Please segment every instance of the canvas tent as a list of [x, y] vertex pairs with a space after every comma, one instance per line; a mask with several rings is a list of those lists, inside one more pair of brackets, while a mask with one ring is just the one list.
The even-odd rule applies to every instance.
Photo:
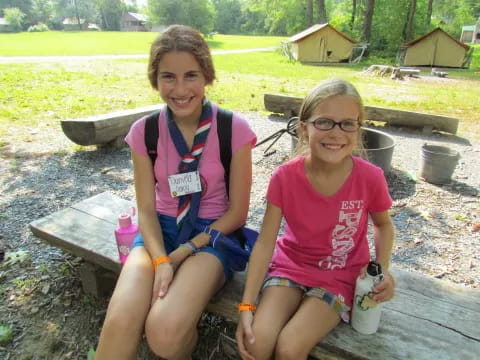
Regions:
[[317, 24], [289, 38], [292, 48], [293, 57], [300, 62], [313, 63], [333, 63], [347, 61], [351, 58], [353, 47], [357, 42], [341, 32], [337, 30], [332, 26], [327, 23], [325, 24]]
[[437, 28], [432, 31], [414, 40], [403, 45], [400, 49], [400, 62], [402, 66], [424, 66], [447, 67], [462, 67], [466, 60], [466, 56], [469, 49], [469, 46], [459, 41], [441, 29]]

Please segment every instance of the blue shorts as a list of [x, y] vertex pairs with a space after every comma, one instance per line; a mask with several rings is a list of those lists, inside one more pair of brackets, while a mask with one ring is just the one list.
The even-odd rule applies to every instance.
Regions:
[[[158, 214], [158, 218], [161, 228], [164, 240], [164, 246], [167, 253], [168, 254], [178, 248], [180, 244], [178, 241], [178, 228], [176, 222], [176, 218], [166, 215]], [[217, 257], [222, 264], [226, 280], [228, 280], [232, 277], [233, 273], [227, 257], [219, 251], [209, 246], [197, 250], [197, 252], [204, 252], [209, 253]], [[143, 239], [140, 232], [139, 232], [135, 239], [131, 248], [138, 246], [144, 246]], [[197, 219], [197, 224], [201, 226], [207, 226], [214, 222], [214, 219]], [[200, 231], [194, 230], [191, 238], [195, 237]]]

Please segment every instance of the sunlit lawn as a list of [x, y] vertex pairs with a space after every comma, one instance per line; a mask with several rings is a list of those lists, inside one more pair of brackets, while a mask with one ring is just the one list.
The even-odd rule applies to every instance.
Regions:
[[[265, 111], [262, 97], [266, 93], [278, 93], [302, 97], [318, 82], [328, 77], [340, 77], [351, 81], [358, 87], [367, 105], [381, 106], [455, 117], [460, 119], [459, 135], [467, 138], [480, 140], [480, 76], [476, 71], [449, 71], [449, 76], [444, 79], [423, 76], [418, 79], [411, 78], [401, 81], [362, 74], [363, 66], [309, 66], [291, 62], [278, 52], [264, 52], [223, 55], [215, 55], [214, 60], [217, 72], [217, 81], [208, 90], [208, 97], [227, 108], [239, 111]], [[0, 141], [6, 143], [13, 130], [21, 135], [22, 129], [48, 127], [62, 134], [58, 123], [61, 119], [74, 118], [154, 104], [160, 101], [158, 96], [150, 87], [146, 77], [146, 59], [112, 60], [78, 60], [66, 62], [12, 63], [0, 64]], [[426, 69], [421, 75], [429, 75]], [[256, 43], [254, 47], [264, 46]]]
[[[150, 46], [158, 34], [151, 32], [77, 32], [49, 31], [40, 33], [30, 33], [26, 32], [14, 34], [0, 33], [0, 56], [22, 56], [87, 55], [136, 54], [148, 55]], [[211, 49], [218, 50], [247, 49], [245, 48], [278, 46], [284, 38], [280, 37], [270, 37], [234, 36], [217, 34], [207, 40]]]

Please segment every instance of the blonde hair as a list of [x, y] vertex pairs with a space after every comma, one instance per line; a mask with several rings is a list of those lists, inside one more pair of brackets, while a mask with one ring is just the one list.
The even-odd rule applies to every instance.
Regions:
[[148, 76], [151, 86], [158, 91], [158, 67], [161, 60], [164, 55], [172, 51], [185, 52], [189, 53], [194, 56], [200, 67], [205, 78], [207, 84], [211, 84], [215, 79], [215, 72], [209, 47], [201, 34], [196, 30], [188, 26], [182, 25], [170, 25], [163, 33], [158, 36], [151, 46], [148, 68]]
[[[313, 116], [314, 113], [320, 104], [328, 98], [339, 95], [344, 95], [349, 97], [359, 106], [359, 116], [358, 120], [361, 126], [364, 124], [365, 114], [363, 103], [360, 95], [354, 86], [348, 81], [341, 79], [334, 78], [332, 79], [324, 80], [311, 89], [304, 99], [300, 108], [298, 119], [298, 127], [302, 122], [304, 123]], [[296, 150], [296, 154], [305, 154], [308, 150], [307, 142], [301, 131], [297, 131], [299, 138]], [[363, 133], [361, 129], [358, 132], [358, 149], [354, 152], [360, 155], [364, 155], [363, 143], [362, 139]]]

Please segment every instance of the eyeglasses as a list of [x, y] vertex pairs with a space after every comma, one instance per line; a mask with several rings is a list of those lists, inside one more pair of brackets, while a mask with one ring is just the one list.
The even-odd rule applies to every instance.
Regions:
[[343, 120], [339, 122], [334, 122], [336, 121], [326, 118], [318, 118], [306, 121], [309, 123], [312, 123], [317, 130], [326, 131], [333, 129], [334, 127], [338, 125], [340, 129], [346, 132], [356, 132], [360, 127], [360, 122], [357, 120], [349, 119]]

